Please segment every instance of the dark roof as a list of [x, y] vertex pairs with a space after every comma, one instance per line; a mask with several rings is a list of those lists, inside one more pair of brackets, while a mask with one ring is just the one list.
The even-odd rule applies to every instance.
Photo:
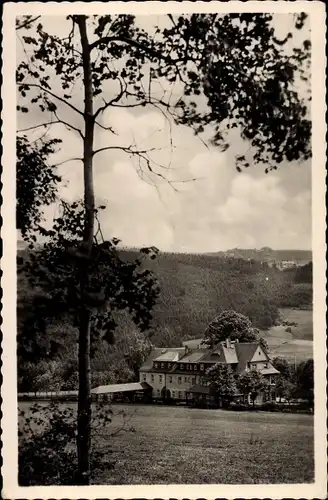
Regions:
[[238, 358], [238, 364], [237, 371], [240, 373], [244, 371], [247, 365], [247, 364], [253, 357], [257, 348], [259, 347], [259, 343], [239, 343], [239, 342], [235, 344], [236, 353]]
[[144, 382], [138, 383], [140, 382], [137, 383], [130, 383], [122, 384], [106, 385], [97, 387], [91, 390], [92, 395], [93, 394], [118, 393], [123, 392], [130, 392], [134, 391], [151, 389], [151, 387], [148, 383]]
[[160, 348], [154, 347], [151, 352], [140, 369], [140, 371], [146, 371], [150, 370], [153, 366], [153, 362], [156, 357], [160, 356], [163, 352], [163, 348]]

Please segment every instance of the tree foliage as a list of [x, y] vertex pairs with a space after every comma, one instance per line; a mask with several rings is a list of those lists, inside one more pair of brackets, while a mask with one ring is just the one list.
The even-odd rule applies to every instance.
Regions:
[[251, 371], [246, 371], [241, 374], [240, 375], [237, 380], [237, 385], [242, 394], [247, 397], [249, 394], [254, 405], [256, 397], [259, 393], [267, 388], [267, 382], [261, 373], [257, 370], [249, 370]]
[[36, 241], [35, 231], [37, 231], [43, 219], [43, 214], [44, 206], [52, 204], [56, 200], [58, 187], [61, 178], [57, 173], [55, 168], [48, 164], [48, 160], [56, 151], [56, 146], [61, 143], [61, 140], [53, 139], [45, 139], [36, 143], [31, 143], [26, 136], [17, 136], [16, 145], [16, 153], [17, 157], [16, 166], [16, 197], [17, 201], [16, 216], [16, 221], [17, 227], [21, 232], [23, 237], [28, 235]]
[[209, 380], [211, 389], [215, 392], [214, 393], [222, 397], [230, 398], [235, 394], [236, 390], [236, 380], [233, 372], [230, 366], [226, 364], [219, 364], [219, 363], [209, 368], [206, 372], [206, 376]]
[[[226, 148], [229, 142], [227, 131], [236, 128], [244, 139], [251, 143], [252, 159], [242, 155], [236, 158], [237, 168], [260, 162], [268, 170], [276, 167], [283, 162], [309, 158], [311, 128], [306, 103], [295, 88], [295, 79], [300, 78], [306, 83], [309, 77], [311, 42], [306, 40], [300, 45], [286, 48], [293, 38], [293, 33], [287, 33], [284, 40], [277, 39], [272, 23], [272, 14], [193, 14], [178, 17], [170, 16], [168, 28], [156, 27], [156, 37], [139, 27], [136, 18], [130, 15], [108, 16], [93, 16], [88, 19], [88, 29], [94, 40], [90, 45], [93, 94], [99, 104], [96, 112], [97, 118], [109, 107], [157, 105], [178, 123], [190, 125], [200, 135], [208, 125], [215, 128], [213, 143]], [[76, 39], [77, 17], [69, 16], [73, 26], [66, 39], [45, 32], [41, 21], [31, 35], [23, 37], [24, 43], [32, 49], [31, 64], [23, 61], [17, 69], [17, 80], [21, 96], [38, 105], [41, 110], [50, 113], [53, 121], [59, 120], [59, 104], [63, 103], [81, 115], [81, 110], [72, 103], [71, 93], [77, 81], [82, 78], [82, 57]], [[153, 84], [157, 81], [165, 81], [172, 85], [177, 82], [182, 85], [183, 93], [173, 101], [156, 95]], [[105, 95], [108, 80], [116, 86], [117, 94], [111, 99], [101, 101], [100, 96]], [[295, 15], [295, 28], [300, 31], [306, 21], [307, 15]], [[57, 94], [51, 89], [56, 78], [63, 92]], [[202, 100], [199, 96], [205, 96], [206, 107]], [[22, 111], [30, 109], [24, 105]]]
[[258, 330], [254, 329], [250, 320], [245, 316], [233, 310], [226, 310], [219, 314], [209, 325], [206, 329], [203, 342], [211, 347], [216, 345], [219, 343], [224, 341], [229, 338], [231, 341], [237, 340], [241, 342], [256, 342], [260, 341]]

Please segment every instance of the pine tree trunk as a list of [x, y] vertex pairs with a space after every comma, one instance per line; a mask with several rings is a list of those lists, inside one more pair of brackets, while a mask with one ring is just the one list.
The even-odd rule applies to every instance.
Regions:
[[[90, 312], [83, 302], [84, 291], [88, 288], [88, 261], [81, 265], [80, 285], [81, 301], [79, 335], [79, 351], [78, 355], [79, 375], [78, 420], [77, 452], [78, 456], [78, 484], [88, 485], [90, 481], [90, 456], [91, 434], [91, 381], [90, 358]], [[83, 158], [84, 178], [84, 202], [85, 214], [83, 243], [88, 256], [91, 257], [94, 233], [94, 211], [95, 207], [93, 179], [93, 151], [94, 129], [93, 102], [92, 76], [90, 54], [86, 25], [86, 16], [80, 15], [75, 18], [79, 28], [81, 41], [84, 79], [84, 110], [85, 130]]]

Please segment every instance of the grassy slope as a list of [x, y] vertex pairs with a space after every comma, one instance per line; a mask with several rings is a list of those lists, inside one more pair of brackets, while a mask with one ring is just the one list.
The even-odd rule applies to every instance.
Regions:
[[[102, 435], [98, 431], [99, 448], [106, 452], [112, 450], [111, 458], [116, 458], [116, 469], [96, 474], [92, 480], [93, 484], [175, 484], [179, 483], [194, 484], [254, 484], [301, 483], [314, 481], [313, 417], [309, 415], [234, 412], [153, 406], [115, 406], [113, 408], [115, 415], [110, 432], [115, 432], [121, 425], [122, 420], [118, 413], [124, 409], [129, 419], [128, 425], [135, 427], [135, 432], [120, 432], [114, 437], [109, 437], [108, 431]], [[19, 404], [26, 408], [27, 404]]]

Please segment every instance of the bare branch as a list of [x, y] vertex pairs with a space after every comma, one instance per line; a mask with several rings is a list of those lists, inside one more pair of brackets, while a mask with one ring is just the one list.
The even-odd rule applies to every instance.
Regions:
[[120, 81], [119, 79], [120, 86], [121, 88], [119, 94], [114, 98], [110, 101], [106, 103], [107, 102], [103, 99], [105, 103], [104, 106], [99, 107], [95, 114], [94, 113], [94, 118], [95, 118], [102, 112], [106, 110], [109, 106], [113, 106], [114, 103], [119, 101], [122, 97], [123, 96], [125, 91], [126, 91], [126, 85], [124, 89], [121, 79]]
[[70, 129], [74, 130], [79, 134], [83, 141], [84, 137], [84, 136], [82, 132], [79, 128], [74, 126], [67, 122], [59, 118], [59, 117], [56, 110], [55, 112], [54, 110], [54, 114], [57, 119], [59, 123], [61, 123]]
[[50, 95], [56, 99], [64, 103], [65, 104], [77, 113], [82, 116], [84, 116], [83, 112], [81, 111], [73, 105], [63, 98], [55, 94], [54, 93], [38, 84], [24, 83], [26, 82], [22, 83], [24, 84], [20, 83], [19, 86], [23, 85], [29, 87], [34, 87], [38, 88], [44, 92], [48, 93]]
[[51, 165], [51, 167], [57, 167], [72, 161], [83, 161], [83, 158], [75, 157], [73, 158], [71, 158], [55, 164]]
[[115, 135], [118, 135], [114, 130], [113, 128], [109, 126], [105, 126], [100, 123], [96, 120], [95, 119], [95, 124], [104, 130], [109, 131]]
[[98, 149], [93, 152], [93, 156], [94, 156], [99, 153], [108, 150], [121, 150], [129, 154], [134, 155], [145, 154], [149, 152], [157, 150], [161, 150], [163, 148], [151, 148], [147, 150], [135, 150], [131, 149], [131, 146], [106, 146], [108, 147], [103, 147]]
[[53, 121], [47, 122], [40, 124], [28, 127], [23, 129], [17, 130], [17, 133], [21, 133], [26, 132], [33, 130], [36, 130], [37, 128], [46, 127], [56, 124], [62, 124], [71, 129], [77, 131], [82, 138], [84, 137], [80, 129], [79, 129], [64, 121], [60, 119], [59, 118], [56, 112], [54, 112], [55, 115], [57, 119]]
[[37, 128], [46, 127], [53, 124], [59, 123], [59, 121], [57, 120], [55, 121], [46, 122], [44, 123], [28, 127], [23, 129], [17, 130], [17, 133], [21, 133], [26, 132], [37, 129]]
[[16, 31], [21, 29], [29, 27], [32, 23], [39, 19], [41, 17], [40, 15], [35, 17], [34, 18], [30, 16], [27, 16], [27, 19], [23, 22], [20, 24], [16, 22]]

